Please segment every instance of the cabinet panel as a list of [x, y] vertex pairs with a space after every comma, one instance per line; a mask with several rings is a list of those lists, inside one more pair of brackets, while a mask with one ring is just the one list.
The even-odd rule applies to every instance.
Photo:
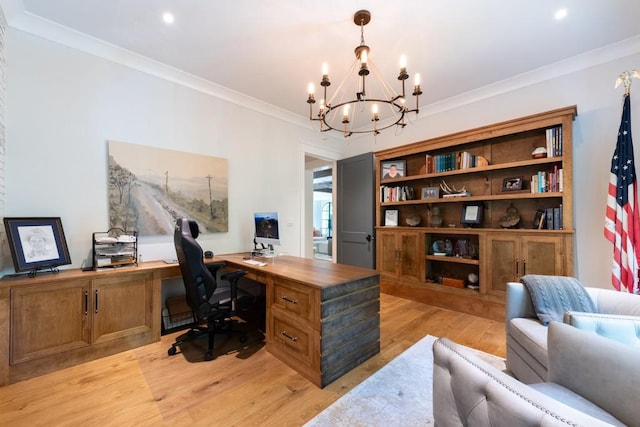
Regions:
[[486, 257], [488, 266], [488, 273], [489, 277], [488, 282], [487, 291], [490, 292], [495, 290], [500, 291], [506, 291], [506, 283], [517, 280], [520, 266], [520, 249], [517, 238], [508, 237], [489, 237], [488, 244], [489, 252]]
[[92, 339], [94, 343], [147, 332], [151, 333], [152, 325], [152, 296], [153, 292], [151, 275], [141, 274], [122, 277], [99, 279], [94, 280], [91, 296], [93, 307], [93, 318]]
[[399, 272], [400, 276], [407, 276], [416, 278], [420, 278], [420, 267], [423, 258], [424, 250], [420, 245], [420, 233], [406, 232], [399, 235], [400, 243]]
[[422, 280], [422, 260], [424, 259], [423, 234], [419, 232], [415, 232], [398, 230], [379, 230], [377, 236], [377, 269], [382, 273], [397, 277], [409, 277]]
[[378, 270], [382, 273], [389, 273], [395, 275], [396, 273], [397, 254], [396, 233], [392, 232], [380, 231], [377, 236], [378, 248]]
[[16, 287], [11, 289], [11, 313], [10, 346], [11, 350], [10, 363], [14, 364], [53, 354], [88, 346], [90, 345], [90, 323], [91, 317], [89, 296], [90, 286], [90, 280], [78, 280], [77, 281], [59, 282], [46, 286], [38, 286]]
[[522, 274], [565, 275], [563, 241], [562, 237], [549, 236], [547, 237], [530, 237], [528, 236], [523, 239], [522, 249], [523, 247], [523, 258], [525, 261]]
[[565, 267], [566, 263], [563, 247], [564, 237], [560, 236], [513, 235], [505, 236], [489, 235], [488, 240], [488, 246], [490, 250], [486, 257], [489, 268], [488, 273], [488, 292], [497, 291], [506, 292], [506, 283], [510, 281], [519, 281], [524, 274], [565, 275], [567, 271]]

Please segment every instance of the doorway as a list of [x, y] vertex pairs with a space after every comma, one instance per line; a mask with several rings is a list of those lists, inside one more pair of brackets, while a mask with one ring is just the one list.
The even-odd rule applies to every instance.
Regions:
[[327, 164], [313, 169], [313, 229], [312, 233], [313, 241], [313, 257], [317, 259], [333, 261], [333, 168], [331, 164]]

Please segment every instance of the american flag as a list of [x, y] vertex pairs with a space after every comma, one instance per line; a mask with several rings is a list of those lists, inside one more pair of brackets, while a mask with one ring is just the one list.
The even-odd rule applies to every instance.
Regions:
[[639, 266], [638, 257], [640, 249], [640, 223], [637, 199], [637, 182], [636, 178], [631, 130], [630, 103], [630, 95], [625, 93], [622, 118], [618, 134], [616, 148], [611, 161], [611, 171], [608, 192], [604, 233], [605, 237], [614, 244], [612, 276], [612, 284], [615, 289], [638, 294], [638, 272]]

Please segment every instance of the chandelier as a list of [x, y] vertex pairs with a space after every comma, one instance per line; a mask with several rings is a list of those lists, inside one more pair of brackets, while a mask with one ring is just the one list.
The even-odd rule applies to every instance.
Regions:
[[402, 93], [398, 95], [382, 77], [370, 57], [370, 48], [364, 42], [364, 26], [371, 21], [371, 13], [365, 9], [354, 13], [354, 23], [360, 27], [361, 41], [354, 51], [356, 58], [347, 74], [331, 98], [327, 99], [327, 89], [331, 84], [328, 74], [328, 66], [324, 62], [322, 66], [322, 79], [319, 84], [323, 89], [323, 97], [320, 101], [317, 113], [314, 117], [315, 91], [314, 83], [310, 83], [308, 88], [309, 120], [320, 122], [320, 131], [324, 132], [332, 130], [342, 132], [345, 137], [355, 134], [372, 133], [376, 135], [382, 130], [395, 126], [405, 128], [407, 114], [411, 112], [418, 113], [419, 97], [422, 93], [419, 74], [415, 75], [413, 94], [415, 98], [415, 109], [409, 109], [405, 104], [405, 81], [409, 76], [406, 70], [406, 58], [403, 54], [400, 58], [400, 71], [397, 78], [402, 84]]

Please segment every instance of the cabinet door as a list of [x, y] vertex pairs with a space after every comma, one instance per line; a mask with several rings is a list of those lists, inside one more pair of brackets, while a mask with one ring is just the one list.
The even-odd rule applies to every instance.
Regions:
[[566, 275], [565, 265], [566, 265], [563, 247], [563, 237], [559, 236], [522, 236], [522, 270], [521, 275], [528, 274], [559, 275]]
[[93, 317], [92, 340], [94, 344], [105, 341], [139, 334], [152, 333], [152, 309], [153, 293], [152, 278], [150, 274], [140, 274], [98, 279], [94, 280], [91, 298], [93, 306]]
[[397, 241], [397, 232], [391, 231], [378, 231], [377, 239], [378, 245], [377, 251], [378, 257], [378, 263], [377, 268], [380, 273], [385, 273], [395, 275], [397, 274], [398, 248]]
[[89, 280], [77, 280], [73, 281], [59, 282], [46, 286], [37, 286], [15, 287], [11, 289], [10, 363], [14, 364], [83, 347], [90, 346], [90, 302], [88, 298], [91, 284]]
[[399, 276], [407, 276], [413, 278], [420, 279], [421, 264], [424, 264], [424, 250], [420, 244], [420, 234], [416, 232], [403, 232], [398, 236], [400, 240], [399, 272]]
[[506, 292], [506, 282], [515, 281], [519, 279], [520, 269], [520, 241], [518, 237], [497, 235], [487, 235], [486, 266], [487, 276], [486, 293], [502, 292]]

